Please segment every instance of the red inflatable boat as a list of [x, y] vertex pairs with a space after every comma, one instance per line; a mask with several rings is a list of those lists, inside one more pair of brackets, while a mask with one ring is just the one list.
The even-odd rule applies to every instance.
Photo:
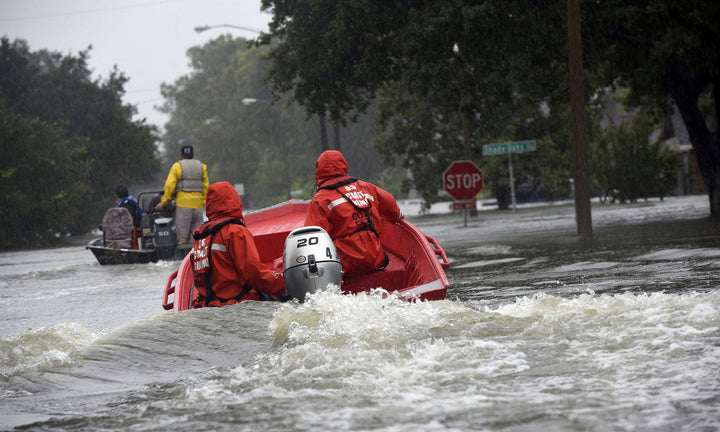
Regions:
[[[381, 239], [390, 260], [386, 269], [365, 275], [342, 280], [341, 289], [346, 295], [369, 291], [375, 288], [382, 288], [389, 292], [396, 292], [408, 300], [440, 300], [445, 298], [449, 282], [444, 270], [450, 264], [444, 251], [433, 237], [424, 235], [412, 224], [404, 219], [396, 223], [384, 222]], [[308, 201], [293, 200], [245, 215], [245, 223], [253, 235], [262, 260], [270, 269], [282, 272], [282, 261], [286, 238], [294, 229], [303, 227]], [[193, 285], [193, 274], [189, 254], [182, 262], [178, 270], [171, 274], [166, 283], [163, 299], [163, 308], [167, 310], [173, 309], [177, 311], [189, 309], [194, 294]]]

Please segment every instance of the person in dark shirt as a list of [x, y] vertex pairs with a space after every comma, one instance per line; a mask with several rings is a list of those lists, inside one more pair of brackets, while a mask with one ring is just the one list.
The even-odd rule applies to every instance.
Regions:
[[141, 224], [142, 210], [134, 197], [128, 193], [128, 188], [124, 184], [120, 184], [115, 188], [115, 192], [117, 207], [122, 207], [127, 208], [133, 219], [134, 226], [139, 228]]

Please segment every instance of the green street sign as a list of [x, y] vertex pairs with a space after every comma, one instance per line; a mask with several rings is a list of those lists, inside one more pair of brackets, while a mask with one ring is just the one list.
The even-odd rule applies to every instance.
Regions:
[[489, 144], [483, 145], [483, 155], [488, 156], [515, 153], [529, 152], [536, 151], [536, 144], [535, 140], [528, 140], [526, 141], [520, 141]]

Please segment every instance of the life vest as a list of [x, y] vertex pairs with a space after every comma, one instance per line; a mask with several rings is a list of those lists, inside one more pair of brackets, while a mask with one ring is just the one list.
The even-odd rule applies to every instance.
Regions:
[[123, 198], [118, 202], [117, 207], [123, 207], [124, 202], [130, 202], [134, 204], [140, 216], [144, 215], [143, 214], [142, 209], [139, 205], [137, 201], [132, 195], [128, 195], [128, 196]]
[[379, 235], [375, 228], [373, 220], [370, 213], [372, 208], [372, 197], [364, 193], [358, 182], [357, 178], [349, 178], [336, 183], [319, 187], [318, 189], [334, 189], [342, 196], [331, 202], [328, 207], [328, 210], [332, 210], [336, 205], [348, 202], [357, 210], [353, 215], [353, 220], [357, 228], [352, 234], [362, 231], [372, 231], [375, 235], [379, 237]]
[[130, 195], [128, 195], [119, 201], [116, 207], [122, 207], [127, 208], [133, 218], [133, 222], [135, 227], [139, 227], [141, 223], [143, 212], [141, 207], [138, 203], [136, 199]]
[[199, 295], [198, 301], [207, 306], [214, 306], [210, 303], [214, 302], [218, 305], [224, 304], [233, 300], [239, 301], [252, 288], [246, 284], [240, 294], [232, 298], [228, 299], [221, 298], [216, 295], [212, 288], [212, 281], [211, 277], [212, 269], [211, 250], [223, 246], [213, 244], [212, 239], [215, 233], [225, 226], [231, 223], [246, 226], [241, 219], [230, 218], [221, 221], [205, 231], [193, 234], [193, 238], [197, 241], [194, 246], [192, 252], [192, 260], [194, 275], [194, 283], [195, 287], [204, 288], [206, 296]]
[[182, 173], [176, 187], [176, 191], [191, 192], [203, 192], [203, 171], [202, 164], [199, 160], [189, 159], [183, 159], [179, 161]]

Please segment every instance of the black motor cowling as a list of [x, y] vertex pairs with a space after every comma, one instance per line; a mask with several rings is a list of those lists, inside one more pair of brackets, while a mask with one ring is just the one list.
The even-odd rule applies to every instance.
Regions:
[[157, 252], [159, 259], [173, 259], [175, 255], [175, 251], [177, 243], [177, 236], [176, 229], [173, 218], [163, 218], [165, 217], [155, 219], [153, 229], [154, 246]]

